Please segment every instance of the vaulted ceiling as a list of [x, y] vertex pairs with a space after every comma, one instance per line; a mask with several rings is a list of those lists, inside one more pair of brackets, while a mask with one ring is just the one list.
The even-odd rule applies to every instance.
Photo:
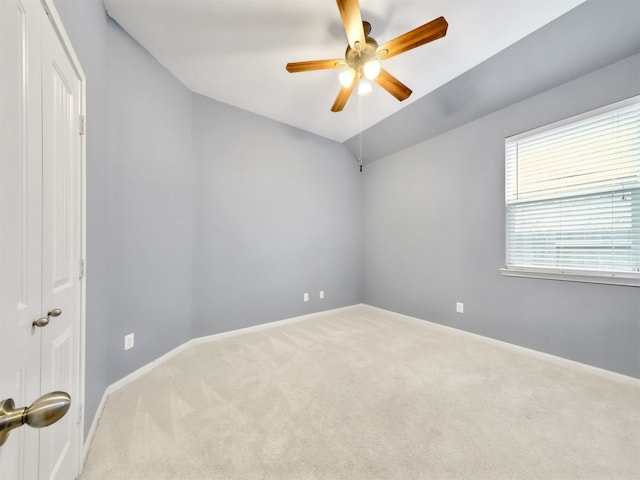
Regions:
[[376, 85], [371, 93], [365, 96], [352, 95], [342, 113], [332, 113], [330, 108], [339, 90], [338, 69], [289, 74], [284, 67], [289, 62], [343, 57], [347, 42], [335, 0], [105, 0], [107, 11], [122, 27], [192, 91], [325, 137], [342, 142], [388, 117], [466, 72], [582, 3], [584, 0], [359, 0], [363, 18], [372, 24], [372, 35], [380, 44], [442, 15], [450, 24], [446, 37], [389, 59], [382, 66], [413, 90], [411, 97], [401, 103]]

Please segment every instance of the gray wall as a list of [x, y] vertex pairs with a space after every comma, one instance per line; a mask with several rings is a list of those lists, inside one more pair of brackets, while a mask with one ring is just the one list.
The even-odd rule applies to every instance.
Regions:
[[[191, 294], [192, 220], [191, 93], [108, 17], [100, 0], [56, 0], [56, 6], [87, 76], [87, 321], [86, 344], [86, 426], [88, 430], [105, 387], [191, 338], [192, 299]], [[124, 352], [123, 336], [135, 332], [135, 348]]]
[[[640, 56], [636, 55], [457, 128], [365, 166], [364, 175], [364, 303], [385, 308], [633, 376], [640, 376], [640, 288], [505, 277], [497, 271], [504, 263], [504, 138], [508, 136], [635, 95], [640, 93]], [[464, 302], [465, 314], [456, 314], [456, 301]]]
[[[196, 179], [194, 265], [194, 334], [199, 336], [328, 309], [359, 303], [361, 279], [361, 189], [360, 174], [353, 158], [343, 145], [194, 94], [193, 132]], [[325, 299], [319, 300], [319, 290], [325, 290]], [[304, 292], [309, 292], [309, 302], [303, 302]]]
[[[109, 186], [107, 221], [109, 232], [106, 238], [111, 248], [111, 262], [108, 273], [113, 301], [108, 333], [105, 339], [109, 356], [108, 382], [113, 382], [191, 338], [192, 300], [191, 295], [192, 222], [191, 93], [114, 22], [109, 21], [108, 36], [108, 168], [106, 180]], [[123, 352], [123, 336], [135, 332], [135, 349]]]

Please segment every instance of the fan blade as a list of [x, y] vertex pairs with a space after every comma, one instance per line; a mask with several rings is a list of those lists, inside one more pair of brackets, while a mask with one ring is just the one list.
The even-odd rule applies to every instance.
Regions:
[[399, 54], [443, 37], [446, 35], [448, 24], [444, 17], [440, 17], [430, 22], [416, 28], [385, 43], [379, 46], [377, 50], [377, 55], [380, 60], [385, 60]]
[[375, 82], [400, 101], [404, 100], [410, 96], [413, 91], [410, 89], [387, 71], [381, 68], [379, 76], [375, 78]]
[[337, 112], [342, 111], [347, 101], [351, 94], [359, 79], [358, 75], [355, 75], [351, 85], [348, 87], [343, 87], [339, 92], [331, 108], [331, 112]]
[[345, 31], [350, 45], [353, 49], [357, 50], [355, 45], [358, 41], [363, 49], [366, 43], [360, 9], [358, 0], [335, 0], [339, 9]]
[[327, 69], [339, 68], [347, 64], [344, 59], [330, 59], [328, 60], [320, 60], [297, 62], [288, 63], [286, 66], [286, 70], [291, 73]]

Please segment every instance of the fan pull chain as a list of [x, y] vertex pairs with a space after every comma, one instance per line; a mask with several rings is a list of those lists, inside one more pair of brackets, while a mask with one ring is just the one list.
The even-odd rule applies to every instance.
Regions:
[[363, 95], [358, 95], [358, 103], [359, 125], [359, 154], [358, 159], [359, 169], [361, 173], [363, 170]]

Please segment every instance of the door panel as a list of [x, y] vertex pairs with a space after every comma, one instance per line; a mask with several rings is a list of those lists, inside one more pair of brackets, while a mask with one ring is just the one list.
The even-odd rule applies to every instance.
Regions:
[[79, 419], [80, 406], [79, 363], [79, 352], [81, 293], [80, 265], [81, 253], [81, 145], [79, 128], [81, 83], [52, 27], [48, 25], [43, 31], [42, 93], [43, 123], [43, 211], [42, 302], [44, 310], [61, 309], [62, 315], [52, 318], [48, 326], [42, 330], [42, 381], [41, 388], [43, 392], [59, 390], [68, 392], [72, 398], [72, 405], [67, 415], [52, 428], [41, 430], [41, 472], [51, 472], [43, 478], [67, 480], [72, 477], [78, 465]]
[[[0, 257], [0, 399], [13, 398], [17, 406], [27, 406], [40, 395], [40, 350], [41, 330], [32, 327], [32, 322], [41, 316], [41, 282], [42, 196], [41, 143], [40, 36], [41, 6], [34, 0], [1, 0], [0, 6]], [[5, 445], [0, 448], [0, 478], [23, 479], [38, 478], [38, 464], [33, 460], [39, 453], [38, 430], [22, 428], [13, 432]]]
[[51, 277], [43, 280], [48, 283], [47, 288], [57, 293], [73, 287], [72, 273], [75, 266], [70, 263], [79, 256], [75, 253], [75, 241], [74, 223], [70, 217], [74, 214], [73, 208], [77, 200], [74, 195], [73, 174], [73, 141], [78, 134], [72, 130], [76, 124], [72, 114], [74, 110], [74, 93], [65, 80], [57, 59], [47, 65], [44, 74], [51, 78], [44, 79], [43, 89], [49, 88], [50, 98], [44, 98], [51, 110], [44, 113], [50, 122], [50, 136], [45, 142], [44, 152], [48, 176], [46, 186], [50, 186], [47, 210], [48, 222], [51, 226], [48, 230], [52, 251], [48, 252], [51, 256]]

